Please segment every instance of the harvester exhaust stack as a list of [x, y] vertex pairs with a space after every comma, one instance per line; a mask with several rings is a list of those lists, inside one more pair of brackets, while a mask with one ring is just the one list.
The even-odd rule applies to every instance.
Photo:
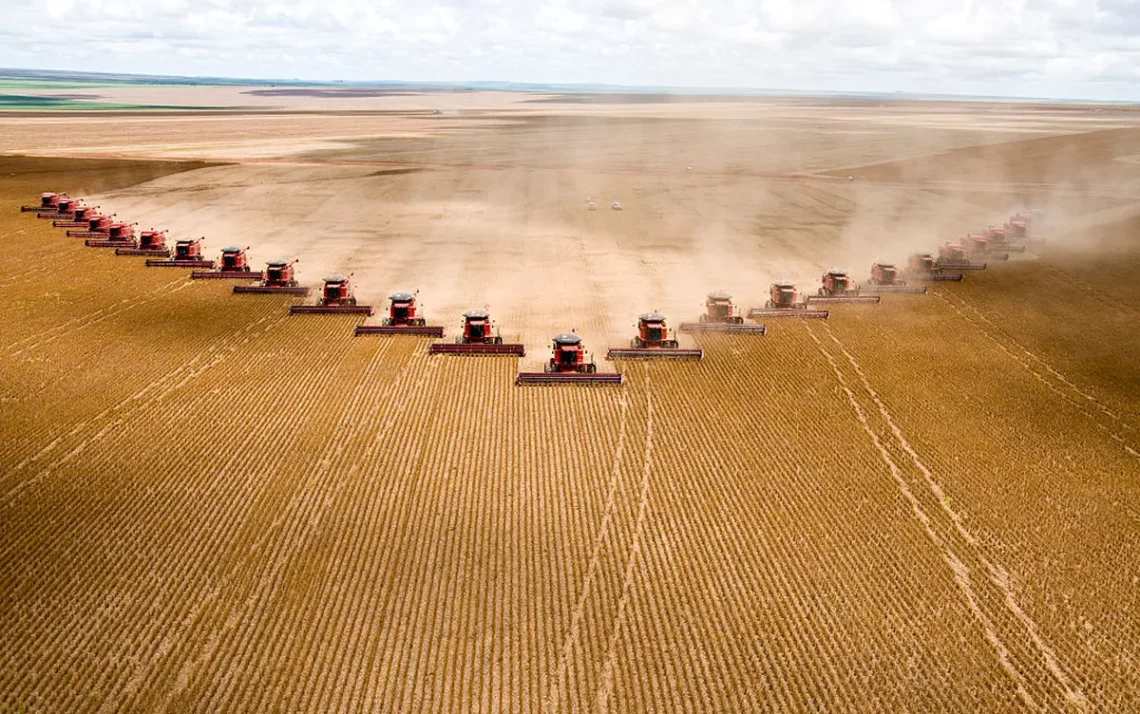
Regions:
[[400, 334], [443, 338], [445, 329], [441, 326], [430, 326], [426, 324], [426, 320], [417, 314], [416, 295], [411, 293], [403, 292], [397, 292], [390, 295], [390, 305], [389, 316], [383, 320], [381, 325], [358, 325], [354, 332], [355, 336], [371, 334], [392, 335]]
[[432, 343], [429, 347], [429, 354], [474, 355], [505, 355], [525, 356], [525, 345], [518, 343], [504, 343], [502, 337], [493, 333], [493, 323], [487, 310], [469, 310], [463, 314], [464, 322], [462, 334], [451, 343]]
[[630, 348], [611, 348], [607, 354], [607, 359], [701, 359], [704, 352], [700, 349], [681, 349], [677, 340], [671, 337], [664, 316], [654, 312], [641, 315], [638, 321], [638, 333], [631, 341]]
[[553, 338], [553, 354], [544, 367], [544, 372], [520, 372], [516, 378], [516, 385], [539, 384], [559, 384], [563, 383], [580, 384], [622, 384], [622, 377], [621, 373], [598, 373], [596, 363], [586, 361], [586, 353], [580, 337], [574, 333], [560, 333]]

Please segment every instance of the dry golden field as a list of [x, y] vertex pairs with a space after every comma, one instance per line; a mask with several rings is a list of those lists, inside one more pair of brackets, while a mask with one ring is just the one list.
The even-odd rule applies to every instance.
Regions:
[[[285, 124], [276, 116], [0, 116], [0, 150], [36, 156], [0, 158], [0, 711], [32, 712], [847, 711], [901, 712], [1130, 711], [1140, 697], [1140, 114], [1081, 108], [763, 103], [721, 106], [495, 103], [484, 97], [463, 115], [296, 114]], [[701, 363], [621, 363], [623, 387], [514, 387], [514, 373], [540, 365], [550, 335], [576, 326], [597, 355], [629, 340], [637, 312], [658, 307], [676, 323], [696, 316], [705, 291], [727, 287], [744, 307], [761, 303], [768, 281], [789, 276], [813, 291], [821, 269], [837, 263], [862, 280], [872, 259], [902, 259], [1029, 205], [1049, 210], [1048, 244], [922, 296], [888, 295], [878, 307], [834, 305], [830, 321], [770, 321], [768, 336], [685, 335], [706, 351]], [[454, 332], [461, 309], [489, 304], [506, 337], [527, 342], [526, 359], [428, 356], [426, 338], [352, 338], [353, 316], [289, 316], [285, 296], [231, 296], [231, 286], [92, 249], [17, 208], [44, 190], [68, 190], [140, 223], [206, 237], [207, 251], [247, 244], [254, 260], [297, 256], [307, 283], [330, 271], [354, 271], [361, 296], [379, 304], [390, 290], [419, 288], [429, 316]]]

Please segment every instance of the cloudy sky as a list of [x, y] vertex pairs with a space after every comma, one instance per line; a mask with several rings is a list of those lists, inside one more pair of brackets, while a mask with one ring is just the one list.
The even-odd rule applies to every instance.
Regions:
[[271, 78], [444, 81], [497, 80], [534, 82], [863, 91], [902, 91], [1017, 96], [1140, 100], [1140, 0], [557, 0], [134, 0], [0, 0], [0, 67]]

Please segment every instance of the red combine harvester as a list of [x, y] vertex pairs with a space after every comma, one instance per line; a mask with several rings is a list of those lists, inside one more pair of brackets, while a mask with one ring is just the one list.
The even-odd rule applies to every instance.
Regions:
[[970, 261], [967, 247], [961, 243], [948, 242], [939, 247], [938, 258], [936, 264], [939, 269], [970, 270], [986, 270], [986, 263], [974, 263]]
[[68, 237], [99, 238], [107, 236], [110, 226], [114, 223], [113, 216], [98, 214], [88, 215], [88, 219], [85, 226], [81, 226], [85, 230], [69, 230], [65, 232]]
[[25, 205], [20, 207], [22, 212], [40, 212], [53, 213], [57, 211], [61, 199], [66, 198], [66, 194], [49, 192], [46, 192], [41, 195], [41, 203], [37, 205]]
[[137, 246], [135, 235], [135, 224], [112, 223], [104, 237], [93, 239], [88, 239], [84, 242], [87, 247], [108, 248], [133, 248]]
[[389, 296], [390, 302], [389, 316], [383, 320], [381, 325], [358, 325], [353, 333], [358, 336], [365, 334], [382, 334], [387, 335], [402, 334], [437, 337], [443, 337], [445, 329], [441, 326], [428, 326], [425, 319], [417, 314], [415, 294], [404, 292], [396, 292]]
[[294, 305], [290, 307], [290, 314], [359, 314], [370, 315], [374, 314], [375, 308], [369, 305], [358, 305], [354, 296], [350, 276], [334, 275], [325, 278], [320, 299], [317, 305]]
[[744, 325], [744, 319], [738, 312], [732, 301], [731, 295], [724, 292], [715, 292], [708, 294], [705, 305], [705, 312], [700, 316], [699, 323], [685, 322], [678, 327], [680, 332], [712, 331], [759, 334], [764, 336], [766, 329], [764, 325], [751, 323]]
[[749, 317], [790, 317], [812, 319], [825, 319], [829, 317], [829, 311], [823, 310], [809, 309], [807, 303], [798, 301], [798, 295], [794, 284], [788, 281], [778, 281], [771, 284], [769, 297], [764, 308], [753, 308], [749, 310]]
[[817, 296], [809, 296], [806, 300], [809, 304], [817, 302], [826, 303], [842, 303], [875, 304], [879, 303], [881, 299], [878, 295], [862, 296], [858, 287], [854, 285], [845, 271], [833, 267], [823, 274]]
[[499, 334], [492, 334], [493, 324], [487, 311], [475, 309], [463, 312], [464, 324], [462, 334], [452, 343], [432, 343], [429, 347], [429, 354], [486, 355], [497, 355], [504, 354], [525, 356], [525, 345], [517, 343], [504, 343]]
[[[53, 227], [61, 228], [84, 228], [89, 226], [90, 218], [94, 216], [98, 206], [73, 205], [70, 217], [53, 220]], [[39, 217], [45, 217], [50, 214], [39, 214]]]
[[215, 269], [215, 261], [204, 259], [202, 255], [201, 246], [202, 237], [194, 239], [181, 239], [176, 241], [173, 256], [166, 259], [149, 259], [145, 262], [147, 267], [169, 267]]
[[246, 252], [247, 248], [231, 246], [222, 249], [220, 265], [219, 270], [205, 271], [192, 271], [191, 279], [247, 279], [258, 280], [262, 278], [262, 273], [251, 269], [248, 263]]
[[521, 372], [516, 376], [516, 385], [531, 384], [551, 384], [564, 383], [587, 384], [622, 384], [622, 377], [621, 373], [598, 373], [596, 365], [593, 361], [586, 362], [586, 353], [580, 337], [574, 333], [563, 333], [553, 336], [553, 356], [544, 366], [544, 372]]
[[311, 295], [311, 288], [299, 285], [294, 276], [294, 262], [280, 260], [268, 261], [265, 271], [261, 276], [261, 283], [257, 285], [240, 285], [233, 288], [234, 293], [270, 294], [274, 293], [305, 296]]
[[1023, 242], [1019, 244], [1014, 244], [1013, 239], [1013, 229], [1009, 222], [1000, 227], [991, 225], [982, 233], [983, 237], [989, 241], [989, 245], [992, 251], [1006, 252], [1006, 259], [1008, 259], [1008, 253], [1021, 253], [1026, 251], [1027, 245]]
[[882, 262], [874, 262], [871, 267], [870, 284], [861, 291], [873, 294], [878, 293], [897, 293], [924, 294], [928, 291], [926, 286], [908, 286], [905, 280], [903, 280], [900, 273], [894, 264]]
[[994, 260], [1009, 260], [1009, 252], [1004, 252], [1000, 249], [1007, 245], [1004, 230], [995, 228], [991, 226], [981, 234], [968, 234], [962, 242], [971, 257], [984, 257]]
[[947, 273], [940, 269], [934, 255], [927, 253], [917, 253], [909, 256], [908, 261], [908, 270], [906, 276], [910, 280], [929, 281], [962, 281], [963, 277], [961, 273]]
[[169, 257], [169, 250], [166, 246], [165, 241], [166, 231], [157, 231], [152, 229], [141, 232], [136, 246], [128, 248], [118, 248], [115, 254], [122, 256], [142, 256]]
[[630, 348], [612, 348], [608, 351], [607, 359], [638, 359], [653, 358], [676, 359], [701, 359], [704, 352], [700, 349], [681, 349], [677, 340], [670, 337], [665, 317], [657, 313], [646, 313], [638, 317], [638, 333], [631, 341]]
[[64, 196], [59, 198], [57, 206], [54, 211], [40, 211], [35, 214], [38, 219], [65, 220], [72, 220], [74, 217], [74, 210], [82, 205], [82, 199], [74, 199]]

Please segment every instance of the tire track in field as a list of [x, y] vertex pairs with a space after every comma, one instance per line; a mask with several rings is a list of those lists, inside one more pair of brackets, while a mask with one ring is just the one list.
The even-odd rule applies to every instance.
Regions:
[[[193, 284], [186, 275], [139, 296], [133, 296], [120, 301], [117, 306], [107, 307], [77, 317], [38, 333], [9, 344], [0, 349], [7, 350], [18, 347], [16, 351], [9, 353], [7, 357], [14, 357], [49, 343], [61, 337], [91, 326], [131, 309], [157, 300], [165, 293], [172, 293], [186, 288]], [[20, 345], [28, 342], [32, 344]]]
[[643, 363], [645, 382], [646, 416], [646, 433], [644, 449], [643, 467], [636, 525], [630, 547], [622, 589], [602, 670], [600, 687], [595, 699], [595, 710], [605, 712], [609, 710], [609, 699], [614, 688], [613, 673], [617, 655], [617, 647], [625, 621], [625, 613], [632, 596], [636, 568], [649, 507], [650, 481], [652, 470], [653, 434], [653, 405], [648, 361]]
[[[287, 318], [286, 314], [268, 315], [248, 325], [240, 331], [228, 335], [207, 348], [205, 355], [200, 355], [151, 382], [136, 393], [72, 428], [68, 433], [58, 436], [36, 454], [17, 464], [12, 473], [18, 473], [30, 464], [50, 454], [69, 438], [83, 435], [81, 440], [65, 454], [42, 467], [35, 476], [12, 485], [0, 500], [0, 510], [10, 508], [15, 500], [29, 487], [41, 481], [57, 468], [79, 456], [90, 442], [101, 439], [125, 423], [134, 415], [155, 405], [166, 396], [224, 361], [243, 344], [273, 328]], [[107, 419], [114, 414], [116, 418], [108, 424]]]
[[1075, 289], [1084, 293], [1096, 301], [1127, 313], [1140, 313], [1140, 309], [1133, 305], [1096, 289], [1093, 285], [1072, 275], [1061, 269], [1041, 261], [1038, 265], [1058, 279], [1068, 284]]
[[1000, 665], [1014, 685], [1019, 698], [1034, 711], [1044, 711], [1043, 707], [1035, 700], [1028, 690], [1026, 678], [1014, 665], [1009, 648], [1001, 639], [993, 622], [982, 609], [972, 583], [970, 570], [957, 555], [952, 548], [935, 530], [932, 517], [927, 513], [904, 477], [901, 469], [871, 425], [867, 415], [840, 369], [834, 357], [825, 347], [806, 320], [801, 323], [821, 354], [829, 364], [835, 377], [856, 415], [861, 427], [873, 444], [915, 516], [953, 574], [954, 580], [962, 593], [968, 607], [982, 627], [984, 636], [994, 650]]
[[987, 570], [990, 580], [1001, 592], [1007, 609], [1021, 623], [1038, 653], [1044, 661], [1047, 669], [1064, 691], [1064, 697], [1082, 712], [1089, 710], [1089, 703], [1083, 692], [1074, 687], [1058, 660], [1057, 655], [1041, 635], [1037, 624], [1020, 606], [1010, 585], [1008, 571], [990, 560], [981, 549], [978, 539], [967, 529], [961, 515], [952, 508], [943, 488], [929, 468], [924, 464], [871, 384], [856, 359], [826, 324], [820, 325], [846, 358], [898, 443], [922, 475], [928, 487], [956, 530], [971, 548]]
[[586, 601], [589, 597], [600, 564], [602, 548], [609, 539], [610, 525], [614, 515], [616, 494], [621, 477], [621, 462], [624, 451], [628, 418], [628, 400], [624, 391], [620, 403], [622, 408], [618, 436], [602, 519], [595, 535], [591, 556], [579, 595], [572, 610], [571, 624], [559, 656], [553, 685], [546, 702], [546, 710], [555, 712], [559, 707], [561, 696], [565, 686], [566, 674], [584, 614]]
[[[1140, 458], [1140, 449], [1133, 447], [1123, 435], [1102, 422], [1096, 415], [1084, 409], [1080, 399], [1091, 402], [1095, 408], [1117, 423], [1122, 429], [1135, 432], [1136, 428], [1125, 420], [1111, 408], [1083, 390], [1038, 356], [1007, 335], [983, 314], [964, 300], [939, 290], [931, 290], [931, 294], [942, 300], [957, 314], [977, 329], [988, 339], [1063, 400], [1091, 419], [1096, 425], [1121, 445], [1124, 451], [1135, 458]], [[1000, 333], [1019, 350], [1042, 366], [1042, 372], [1036, 369], [1001, 340], [996, 337], [993, 331]], [[977, 320], [967, 314], [967, 310], [975, 314]], [[982, 323], [988, 324], [994, 331], [988, 330]], [[1075, 395], [1068, 393], [1058, 383]]]

